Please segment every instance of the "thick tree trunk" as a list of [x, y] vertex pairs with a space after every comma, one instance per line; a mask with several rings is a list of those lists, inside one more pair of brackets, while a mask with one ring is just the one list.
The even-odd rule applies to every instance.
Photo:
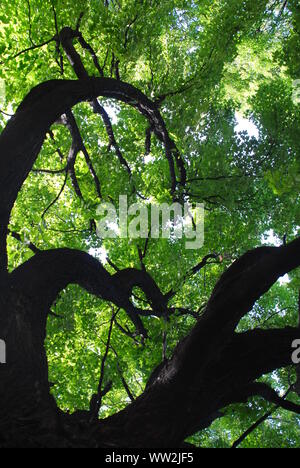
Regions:
[[6, 344], [6, 365], [0, 365], [0, 431], [1, 439], [12, 445], [31, 445], [31, 441], [42, 440], [44, 436], [49, 437], [49, 431], [55, 430], [56, 422], [54, 409], [56, 405], [49, 391], [47, 362], [44, 344], [47, 313], [41, 310], [38, 298], [33, 298], [9, 283], [1, 289], [0, 328], [2, 337]]

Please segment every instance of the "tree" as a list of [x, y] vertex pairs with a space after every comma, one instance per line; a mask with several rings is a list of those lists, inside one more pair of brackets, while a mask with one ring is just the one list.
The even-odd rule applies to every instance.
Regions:
[[[0, 141], [0, 337], [6, 344], [7, 364], [0, 364], [0, 442], [1, 446], [64, 447], [182, 447], [187, 441], [204, 446], [281, 444], [297, 445], [300, 408], [297, 394], [299, 370], [292, 361], [293, 343], [299, 338], [298, 313], [300, 249], [299, 226], [299, 106], [292, 101], [294, 69], [289, 51], [297, 46], [297, 29], [293, 27], [300, 13], [296, 1], [272, 3], [235, 0], [226, 5], [221, 0], [198, 2], [171, 0], [165, 2], [128, 0], [120, 2], [46, 2], [22, 0], [13, 7], [5, 0], [1, 25], [2, 77], [6, 86]], [[127, 194], [130, 202], [138, 201], [149, 208], [149, 202], [204, 201], [207, 210], [205, 244], [201, 251], [185, 251], [183, 239], [99, 239], [95, 232], [99, 201], [116, 201], [120, 194]], [[235, 131], [235, 112], [244, 112], [260, 130], [257, 138]], [[272, 228], [272, 239], [283, 239], [279, 246], [259, 246]], [[254, 430], [271, 417], [280, 417], [260, 433]], [[282, 414], [289, 418], [284, 440]], [[222, 440], [220, 431], [229, 431], [228, 441]], [[287, 282], [278, 283], [278, 279], [288, 274]], [[15, 42], [22, 48], [14, 52]]]

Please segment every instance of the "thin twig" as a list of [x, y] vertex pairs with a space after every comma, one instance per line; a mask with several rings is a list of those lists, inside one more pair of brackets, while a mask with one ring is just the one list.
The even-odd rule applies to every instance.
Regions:
[[42, 215], [42, 219], [44, 219], [44, 218], [47, 213], [52, 207], [58, 201], [64, 190], [67, 182], [68, 177], [68, 173], [66, 170], [65, 179], [63, 185], [58, 195], [57, 196], [49, 205], [44, 211]]
[[40, 44], [29, 47], [19, 52], [13, 56], [9, 57], [6, 61], [1, 61], [0, 64], [2, 65], [9, 61], [14, 59], [17, 58], [23, 54], [36, 49], [41, 48], [47, 45], [56, 40], [56, 36], [53, 36], [52, 38]]
[[9, 117], [13, 117], [13, 114], [11, 114], [7, 113], [0, 109], [0, 113], [1, 113], [6, 116]]
[[35, 173], [47, 174], [54, 175], [58, 175], [66, 172], [66, 168], [63, 168], [59, 170], [55, 170], [43, 169], [38, 168], [36, 169], [32, 169], [32, 172]]
[[30, 0], [27, 0], [28, 10], [28, 14], [29, 30], [29, 39], [32, 45], [35, 46], [35, 44], [32, 38], [32, 30], [31, 13], [31, 9]]
[[[277, 411], [280, 407], [281, 406], [277, 405], [274, 408], [269, 411], [255, 422], [254, 424], [250, 426], [250, 428], [245, 431], [233, 444], [231, 448], [236, 448], [253, 432], [264, 422]], [[287, 398], [292, 389], [292, 387], [290, 387], [283, 397], [283, 399]]]
[[79, 32], [79, 31], [83, 17], [85, 13], [83, 12], [81, 12], [77, 21], [76, 26], [76, 31]]
[[113, 311], [108, 334], [106, 348], [101, 363], [100, 377], [98, 386], [97, 397], [93, 410], [93, 417], [97, 418], [101, 407], [103, 397], [105, 392], [102, 388], [105, 374], [105, 365], [108, 354], [109, 353], [111, 337], [113, 328], [113, 325], [115, 321], [115, 319], [120, 310], [119, 308], [116, 312]]
[[[181, 281], [181, 286], [179, 287], [182, 287], [189, 278], [197, 273], [201, 270], [207, 265], [216, 264], [220, 264], [217, 260], [220, 256], [217, 254], [209, 254], [203, 258], [198, 264], [185, 274], [185, 275]], [[166, 297], [168, 301], [172, 298], [177, 294], [177, 290], [172, 289], [167, 293]], [[208, 260], [215, 260], [215, 261], [208, 262], [210, 261]]]
[[124, 388], [130, 400], [133, 402], [135, 401], [135, 397], [132, 392], [124, 377], [119, 361], [119, 357], [115, 349], [111, 344], [110, 346], [116, 357], [117, 365], [117, 369], [122, 382]]

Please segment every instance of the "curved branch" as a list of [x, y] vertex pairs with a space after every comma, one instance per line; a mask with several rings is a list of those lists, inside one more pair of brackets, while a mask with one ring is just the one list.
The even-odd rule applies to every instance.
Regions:
[[90, 293], [110, 302], [125, 310], [141, 335], [146, 337], [147, 333], [139, 316], [139, 309], [136, 309], [130, 301], [132, 290], [135, 286], [141, 287], [151, 303], [155, 305], [157, 313], [164, 310], [160, 302], [164, 297], [155, 283], [148, 274], [134, 269], [127, 269], [112, 275], [104, 268], [100, 262], [88, 254], [80, 251], [68, 249], [59, 249], [39, 252], [33, 257], [14, 271], [11, 275], [11, 280], [13, 285], [25, 291], [28, 296], [33, 298], [38, 295], [42, 300], [46, 310], [53, 304], [59, 293], [70, 284], [76, 284], [84, 288]]
[[[144, 94], [134, 87], [126, 83], [111, 78], [93, 78], [83, 80], [71, 81], [55, 80], [44, 83], [34, 88], [24, 100], [18, 109], [14, 117], [9, 121], [0, 138], [0, 263], [0, 269], [5, 270], [7, 266], [6, 241], [8, 223], [11, 211], [18, 194], [32, 167], [40, 151], [48, 130], [55, 121], [69, 109], [79, 102], [93, 99], [99, 96], [107, 97], [119, 100], [134, 107], [147, 118], [164, 140], [168, 140], [168, 133], [164, 122], [154, 103], [147, 98]], [[174, 162], [170, 160], [170, 167], [174, 169]]]
[[[147, 310], [146, 313], [147, 315], [151, 315], [162, 316], [167, 312], [167, 300], [151, 276], [144, 270], [139, 270], [132, 268], [119, 271], [115, 272], [114, 278], [117, 284], [120, 284], [128, 296], [131, 297], [132, 293], [134, 287], [140, 287], [144, 292], [153, 309], [147, 314]], [[140, 311], [140, 315], [145, 315], [144, 311]]]

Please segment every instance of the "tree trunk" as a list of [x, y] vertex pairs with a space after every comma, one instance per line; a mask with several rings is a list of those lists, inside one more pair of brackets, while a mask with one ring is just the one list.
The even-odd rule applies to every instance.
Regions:
[[8, 282], [1, 290], [0, 326], [1, 338], [6, 342], [6, 364], [0, 365], [0, 439], [7, 441], [9, 445], [18, 446], [27, 446], [36, 445], [37, 440], [43, 441], [44, 435], [48, 441], [49, 433], [56, 430], [56, 405], [49, 391], [47, 359], [44, 344], [47, 313], [41, 310], [38, 298], [33, 298], [29, 296], [16, 286]]

